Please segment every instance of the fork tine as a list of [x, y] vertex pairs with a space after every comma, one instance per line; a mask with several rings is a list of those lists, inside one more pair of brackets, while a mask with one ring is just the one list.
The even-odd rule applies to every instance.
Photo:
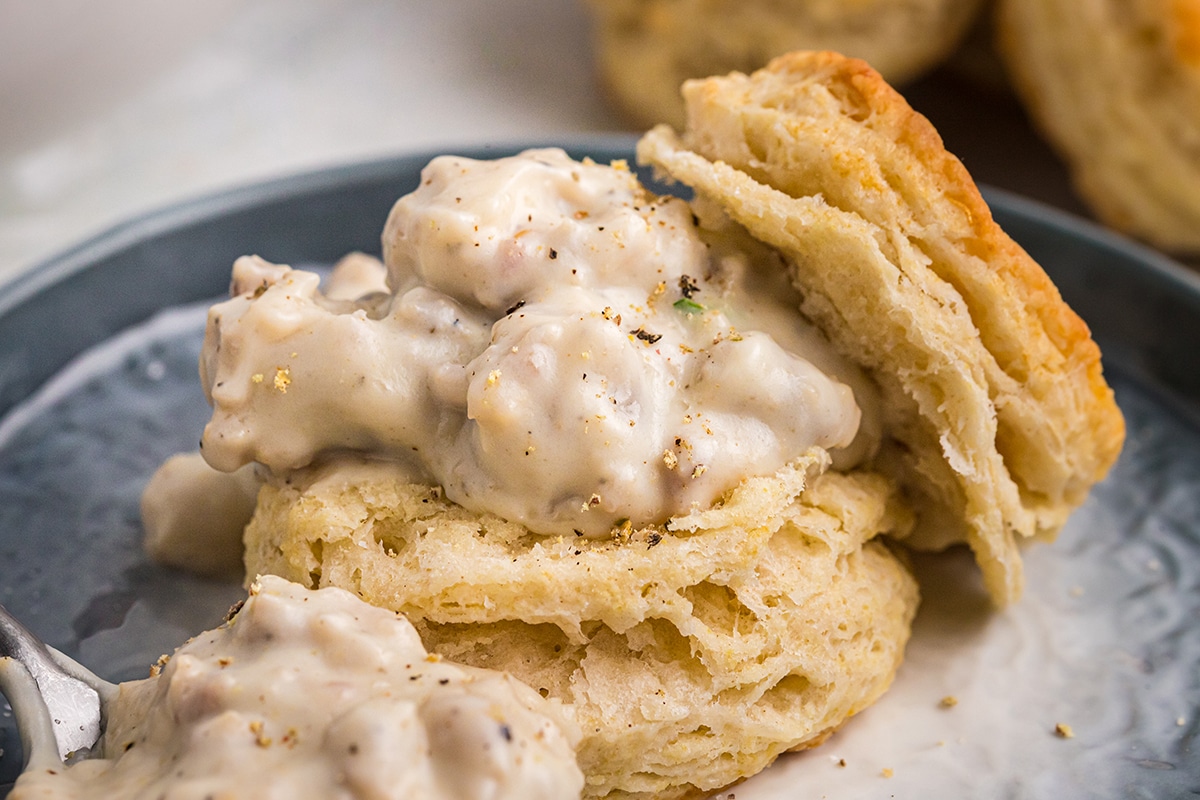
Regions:
[[[86, 754], [96, 743], [101, 733], [101, 695], [110, 685], [92, 676], [80, 666], [51, 650], [0, 605], [0, 688], [8, 698], [16, 715], [28, 764], [45, 752], [53, 752], [63, 761]], [[50, 737], [46, 739], [47, 725]]]

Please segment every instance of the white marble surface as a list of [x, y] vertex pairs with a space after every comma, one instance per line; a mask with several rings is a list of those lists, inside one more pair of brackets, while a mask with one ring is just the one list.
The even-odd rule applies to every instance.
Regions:
[[586, 17], [575, 0], [273, 0], [203, 0], [163, 3], [158, 0], [36, 0], [0, 0], [0, 283], [58, 252], [132, 215], [216, 189], [322, 166], [421, 149], [619, 129], [621, 124], [604, 105], [591, 71]]

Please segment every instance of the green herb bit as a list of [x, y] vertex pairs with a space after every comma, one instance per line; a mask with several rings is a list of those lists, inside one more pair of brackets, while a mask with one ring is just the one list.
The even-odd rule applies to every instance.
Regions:
[[690, 314], [703, 312], [705, 310], [704, 306], [688, 298], [681, 298], [673, 303], [673, 307], [678, 310]]

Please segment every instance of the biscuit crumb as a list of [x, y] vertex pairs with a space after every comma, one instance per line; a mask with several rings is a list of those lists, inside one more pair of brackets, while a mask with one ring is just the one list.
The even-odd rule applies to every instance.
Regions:
[[647, 305], [652, 306], [654, 305], [656, 300], [665, 293], [667, 287], [665, 281], [660, 281], [654, 289], [647, 299]]
[[947, 695], [940, 700], [939, 705], [944, 708], [952, 708], [958, 704], [958, 699], [952, 695]]
[[260, 720], [256, 720], [251, 722], [249, 726], [250, 730], [255, 735], [255, 743], [260, 747], [264, 748], [269, 747], [272, 743], [272, 739], [264, 735], [263, 731], [264, 727], [264, 723]]
[[882, 777], [887, 778], [892, 778], [894, 775], [894, 770], [891, 768], [883, 768], [881, 772]]
[[275, 389], [282, 393], [286, 393], [289, 385], [291, 384], [290, 370], [285, 367], [277, 367], [273, 383]]
[[1054, 734], [1060, 738], [1067, 739], [1074, 738], [1074, 733], [1072, 727], [1065, 723], [1056, 723], [1054, 730]]
[[1176, 724], [1178, 727], [1182, 727], [1187, 723], [1184, 717], [1181, 716], [1176, 719]]
[[163, 668], [167, 665], [170, 660], [170, 655], [166, 654], [162, 654], [158, 659], [155, 664], [151, 665], [149, 673], [151, 678], [158, 677], [161, 673]]
[[632, 537], [633, 530], [631, 520], [627, 518], [618, 521], [611, 531], [612, 536], [622, 542], [628, 543]]

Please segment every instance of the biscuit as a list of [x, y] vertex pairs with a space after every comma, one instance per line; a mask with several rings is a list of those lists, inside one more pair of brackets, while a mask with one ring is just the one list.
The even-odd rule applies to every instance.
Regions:
[[437, 489], [387, 477], [363, 478], [335, 470], [263, 489], [246, 537], [248, 574], [275, 573], [312, 587], [341, 586], [374, 604], [407, 614], [428, 648], [463, 664], [507, 670], [546, 696], [561, 700], [583, 732], [577, 758], [587, 780], [585, 796], [675, 797], [713, 791], [762, 769], [783, 751], [813, 746], [886, 690], [901, 659], [918, 599], [915, 582], [901, 560], [874, 537], [886, 531], [903, 533], [911, 519], [889, 480], [877, 474], [823, 472], [829, 457], [819, 449], [775, 475], [747, 479], [716, 507], [607, 540], [539, 536], [516, 524], [470, 512], [444, 499]]
[[998, 605], [1013, 601], [1022, 589], [1019, 539], [1052, 537], [1114, 461], [1124, 438], [1124, 422], [1101, 372], [1099, 352], [1084, 322], [1067, 307], [1043, 270], [999, 228], [962, 163], [945, 151], [937, 131], [864, 62], [824, 51], [784, 55], [751, 76], [739, 74], [690, 82], [685, 87], [689, 126], [682, 136], [661, 125], [639, 142], [639, 159], [694, 190], [786, 257], [802, 296], [802, 311], [825, 331], [841, 351], [867, 368], [883, 390], [889, 442], [876, 464], [908, 489], [922, 517], [909, 541], [933, 548], [964, 540], [975, 552], [988, 590]]
[[1068, 164], [1075, 187], [1097, 216], [1109, 225], [1171, 251], [1200, 254], [1200, 3], [1195, 0], [1004, 0], [997, 5], [998, 47], [1032, 118]]
[[981, 0], [693, 0], [590, 0], [597, 65], [600, 78], [613, 100], [639, 128], [663, 122], [679, 125], [684, 118], [678, 87], [686, 79], [761, 67], [771, 58], [795, 49], [830, 49], [866, 59], [893, 82], [907, 82], [938, 63], [953, 50], [977, 14]]

